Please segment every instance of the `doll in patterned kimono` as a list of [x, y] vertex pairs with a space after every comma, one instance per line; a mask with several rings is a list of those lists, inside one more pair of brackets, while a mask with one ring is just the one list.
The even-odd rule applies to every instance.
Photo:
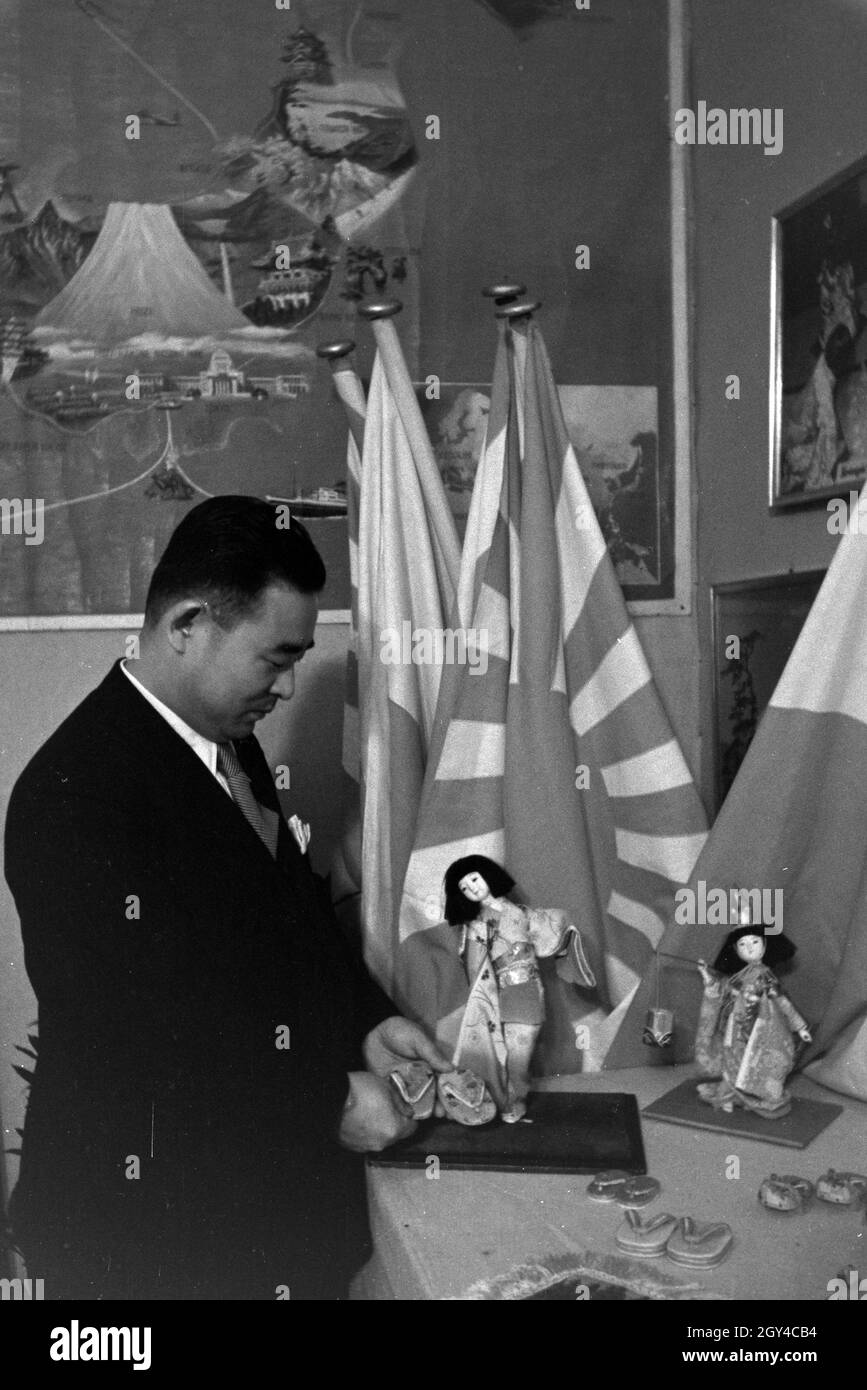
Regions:
[[715, 1079], [697, 1084], [700, 1099], [728, 1113], [737, 1105], [770, 1119], [782, 1118], [791, 1110], [791, 1098], [784, 1085], [794, 1065], [796, 1049], [795, 1036], [809, 1043], [812, 1037], [806, 1022], [782, 990], [770, 966], [790, 960], [797, 948], [782, 935], [765, 935], [763, 925], [743, 921], [729, 934], [712, 971], [702, 959], [697, 962], [704, 986], [695, 1050], [696, 1058], [704, 1074]]
[[525, 1116], [532, 1057], [545, 1017], [544, 992], [537, 959], [557, 955], [560, 977], [586, 987], [595, 987], [595, 978], [587, 962], [577, 928], [566, 922], [566, 914], [558, 909], [534, 909], [509, 901], [506, 896], [514, 887], [514, 880], [501, 866], [485, 856], [473, 855], [454, 861], [445, 874], [445, 917], [450, 924], [461, 928], [460, 953], [471, 989], [462, 1022], [455, 1058], [485, 1080], [505, 1122], [513, 1124]]

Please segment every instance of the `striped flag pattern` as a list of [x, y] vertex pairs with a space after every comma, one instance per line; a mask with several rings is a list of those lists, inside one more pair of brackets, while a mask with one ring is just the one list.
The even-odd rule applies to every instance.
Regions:
[[366, 963], [384, 987], [393, 992], [399, 895], [411, 849], [439, 689], [440, 667], [432, 662], [386, 661], [388, 635], [441, 630], [454, 599], [459, 563], [458, 538], [437, 465], [392, 324], [375, 323], [379, 345], [369, 389], [362, 459], [358, 535], [358, 658], [362, 787], [362, 924]]
[[[804, 1056], [811, 1077], [867, 1101], [867, 724], [867, 625], [863, 606], [867, 585], [867, 534], [851, 520], [693, 874], [692, 889], [704, 888], [782, 890], [782, 929], [798, 948], [791, 970], [785, 974], [785, 990], [808, 1021], [814, 1039]], [[712, 962], [728, 928], [675, 924], [666, 935], [664, 949], [691, 962], [702, 956]], [[674, 963], [663, 975], [666, 991], [689, 1033], [693, 1031], [701, 995], [697, 972]], [[859, 504], [867, 516], [867, 488]]]
[[[458, 955], [457, 932], [442, 921], [441, 884], [447, 866], [460, 855], [482, 852], [503, 864], [516, 880], [519, 898], [532, 906], [565, 908], [581, 931], [600, 987], [597, 998], [564, 983], [543, 965], [549, 1014], [534, 1064], [543, 1072], [593, 1070], [610, 1065], [616, 1039], [671, 914], [673, 891], [688, 880], [706, 834], [706, 818], [689, 770], [663, 710], [625, 603], [569, 439], [543, 341], [535, 323], [500, 331], [485, 452], [480, 462], [468, 522], [455, 615], [487, 652], [487, 670], [446, 666], [401, 912], [397, 979], [401, 1003], [451, 1044], [458, 1032], [468, 990]], [[617, 1065], [636, 1065], [648, 1060], [639, 1029], [619, 1047]]]

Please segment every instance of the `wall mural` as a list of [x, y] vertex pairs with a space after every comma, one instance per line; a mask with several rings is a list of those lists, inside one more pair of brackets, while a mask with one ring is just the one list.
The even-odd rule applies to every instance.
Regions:
[[237, 5], [178, 0], [167, 15], [151, 0], [42, 0], [38, 6], [2, 0], [3, 54], [0, 58], [0, 497], [40, 507], [44, 537], [5, 534], [0, 547], [0, 620], [53, 615], [122, 615], [141, 611], [151, 566], [184, 510], [208, 495], [234, 490], [288, 498], [309, 523], [330, 570], [325, 607], [348, 607], [344, 475], [345, 420], [313, 347], [324, 338], [354, 333], [355, 304], [369, 292], [399, 293], [406, 306], [401, 325], [410, 362], [417, 343], [418, 154], [392, 66], [400, 39], [399, 4], [349, 7], [331, 0], [308, 0], [240, 24]]

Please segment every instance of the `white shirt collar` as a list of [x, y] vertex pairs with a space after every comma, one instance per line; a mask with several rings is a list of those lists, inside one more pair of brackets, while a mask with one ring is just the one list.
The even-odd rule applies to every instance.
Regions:
[[157, 711], [177, 734], [188, 744], [218, 781], [225, 785], [217, 772], [217, 743], [198, 733], [143, 685], [129, 670], [126, 660], [121, 660], [121, 668], [127, 678], [152, 707]]

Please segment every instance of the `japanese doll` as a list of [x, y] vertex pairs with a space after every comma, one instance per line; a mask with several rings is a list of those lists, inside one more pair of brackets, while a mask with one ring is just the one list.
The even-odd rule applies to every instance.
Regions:
[[770, 1119], [781, 1118], [791, 1110], [791, 1098], [784, 1085], [796, 1061], [796, 1037], [808, 1043], [812, 1039], [807, 1023], [782, 990], [771, 968], [792, 958], [796, 947], [782, 935], [766, 935], [763, 926], [742, 921], [728, 936], [712, 971], [702, 959], [697, 962], [704, 986], [694, 1053], [704, 1075], [714, 1079], [697, 1084], [698, 1097], [717, 1108], [730, 1113], [737, 1105]]
[[532, 1057], [545, 1017], [544, 991], [538, 963], [541, 958], [558, 956], [558, 975], [579, 986], [594, 988], [596, 980], [585, 956], [579, 932], [561, 909], [533, 908], [508, 900], [515, 881], [501, 866], [485, 856], [471, 855], [453, 862], [445, 874], [445, 920], [461, 930], [460, 951], [470, 988], [455, 1056], [466, 1067], [485, 1080], [505, 1123], [515, 1123], [526, 1114]]

